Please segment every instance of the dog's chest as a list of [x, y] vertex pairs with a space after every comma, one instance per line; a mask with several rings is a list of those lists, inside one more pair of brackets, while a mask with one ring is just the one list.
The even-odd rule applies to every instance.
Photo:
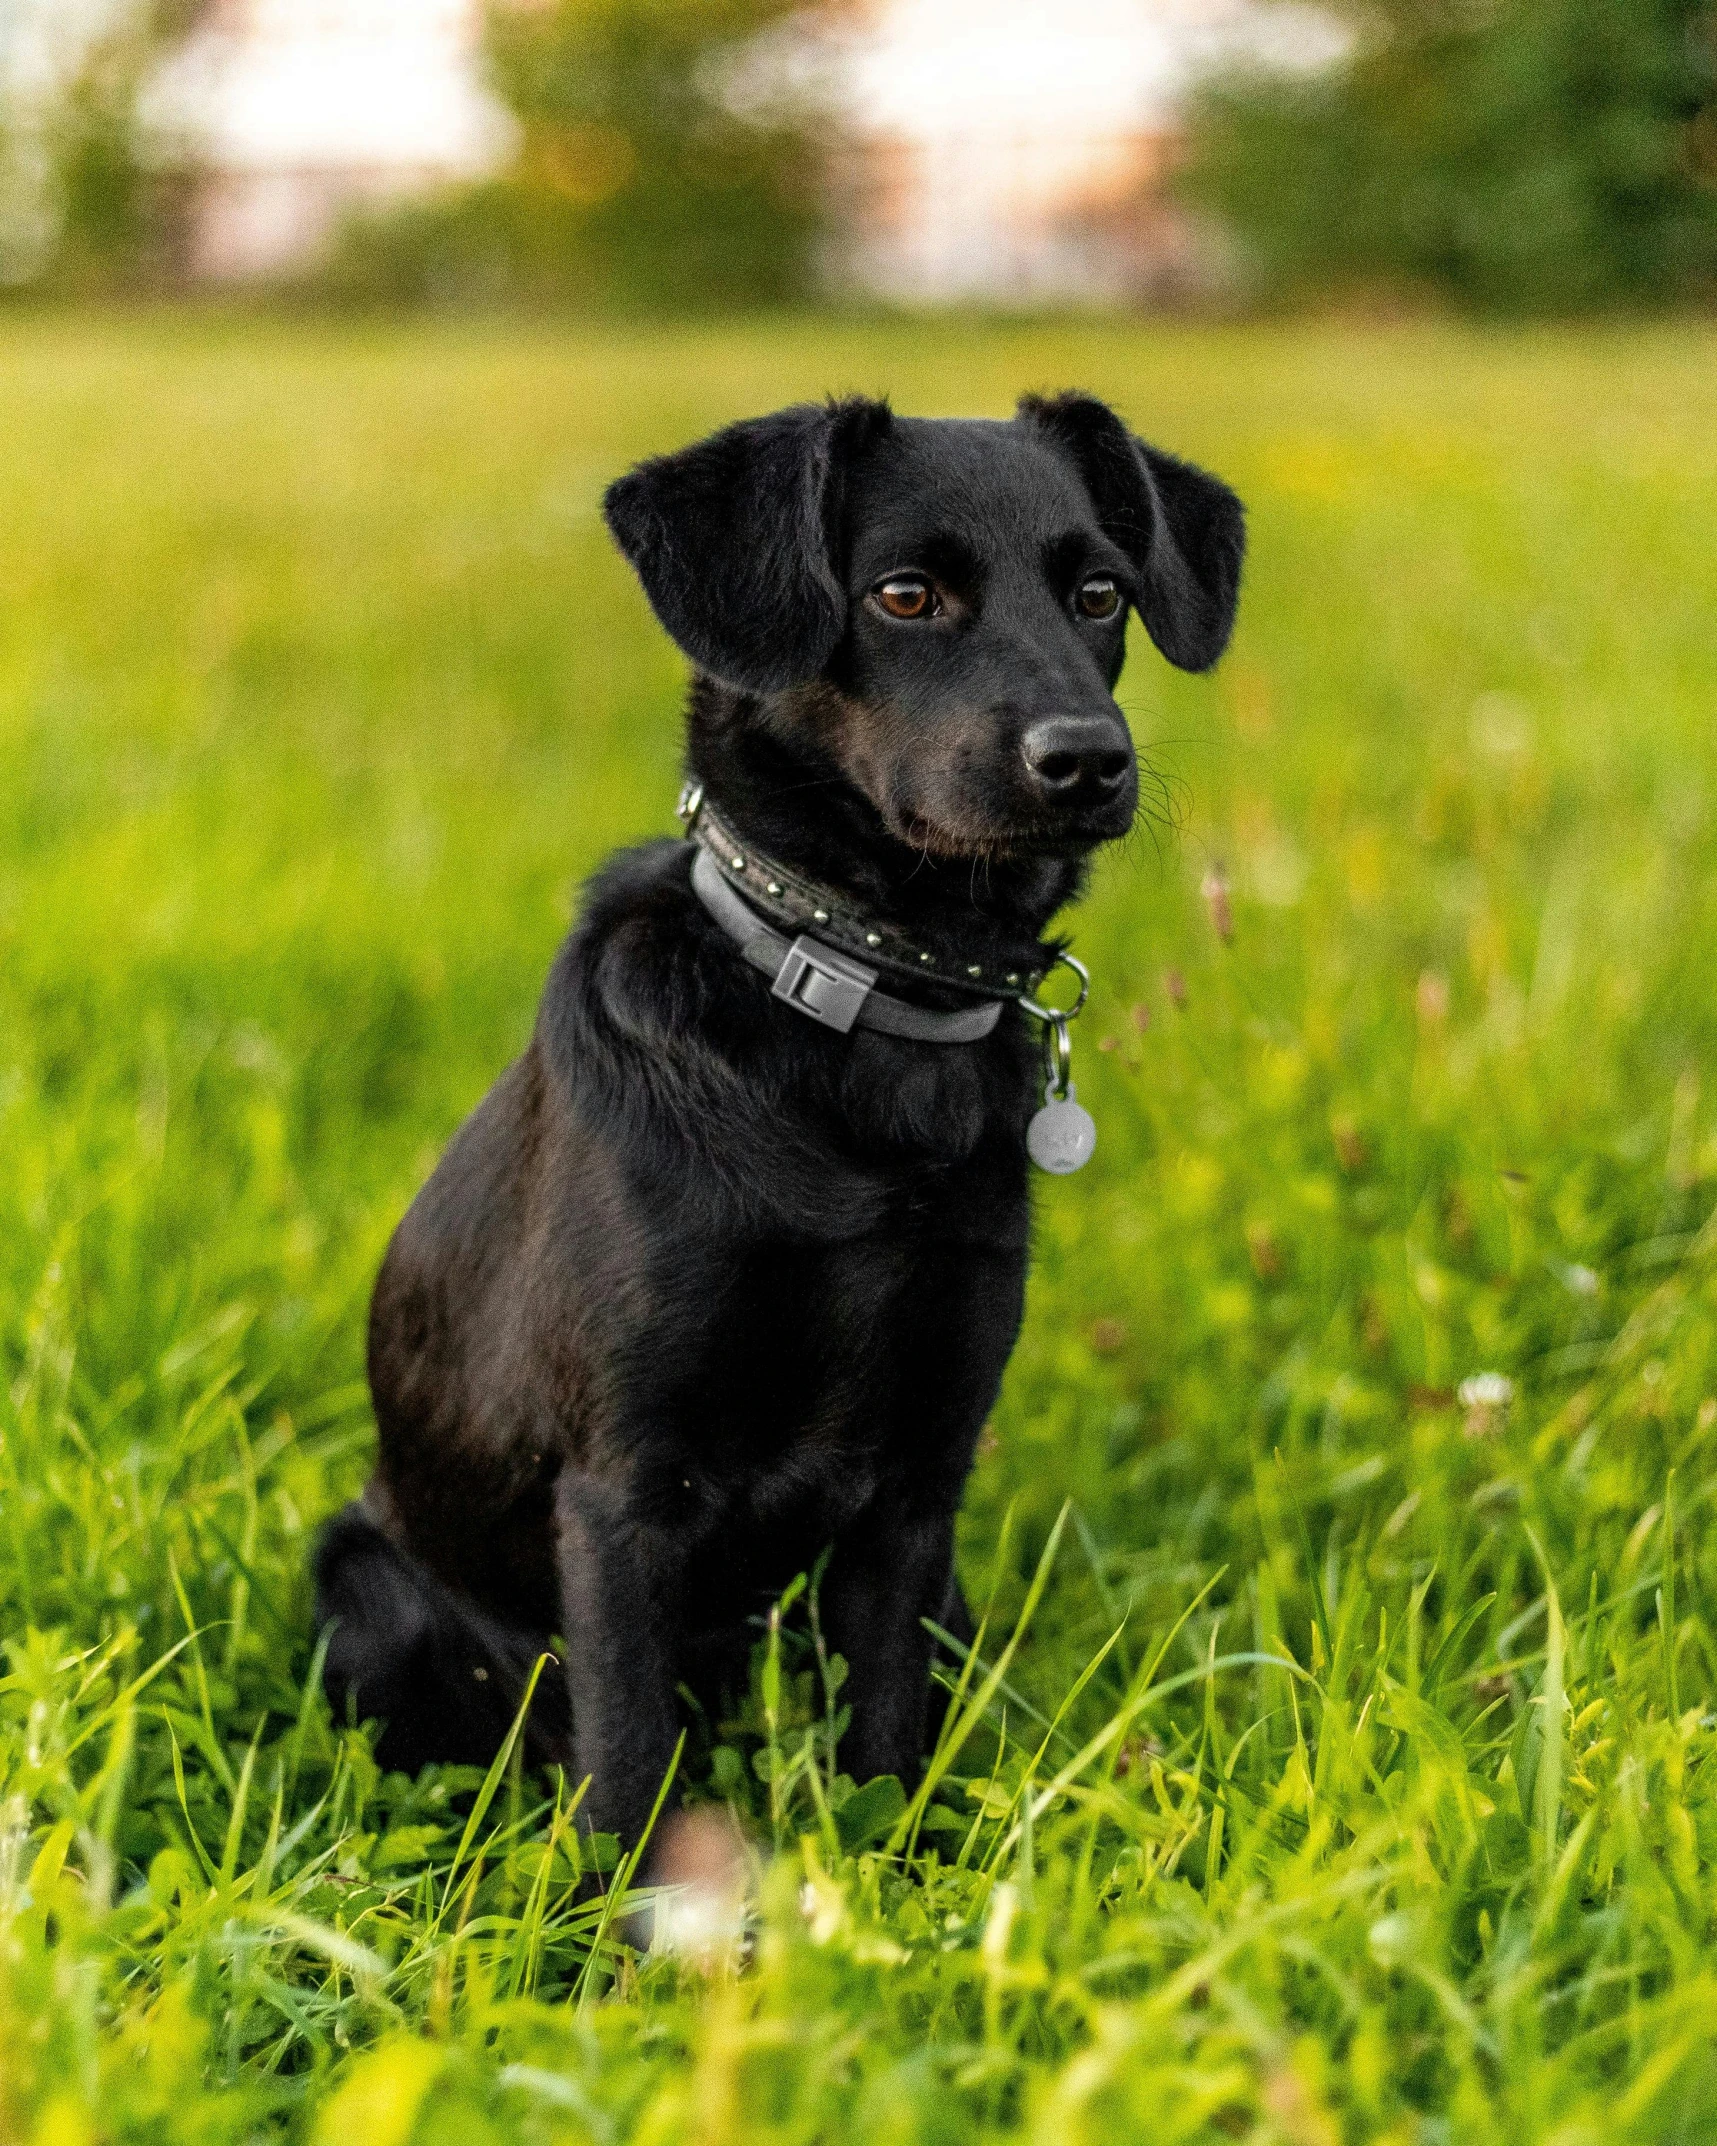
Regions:
[[714, 1245], [680, 1262], [641, 1369], [651, 1390], [642, 1420], [652, 1427], [639, 1458], [661, 1484], [665, 1498], [751, 1532], [788, 1528], [826, 1542], [868, 1505], [883, 1486], [958, 1468], [994, 1396], [1017, 1330], [1024, 1274], [1023, 1242], [962, 1240], [933, 1202], [928, 1211], [852, 1241], [760, 1240]]

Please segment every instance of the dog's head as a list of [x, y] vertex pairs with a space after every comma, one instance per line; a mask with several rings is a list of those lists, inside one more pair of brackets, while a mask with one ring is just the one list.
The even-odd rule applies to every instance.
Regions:
[[1196, 672], [1215, 663], [1231, 633], [1244, 544], [1241, 504], [1220, 481], [1134, 437], [1103, 402], [1070, 394], [1024, 400], [1012, 421], [903, 419], [873, 400], [797, 407], [732, 426], [676, 454], [647, 461], [608, 490], [606, 519], [663, 625], [700, 672], [748, 698], [771, 733], [835, 768], [867, 797], [895, 837], [935, 856], [1077, 855], [1128, 830], [1139, 783], [1131, 735], [1113, 697], [1132, 609], [1170, 662]]

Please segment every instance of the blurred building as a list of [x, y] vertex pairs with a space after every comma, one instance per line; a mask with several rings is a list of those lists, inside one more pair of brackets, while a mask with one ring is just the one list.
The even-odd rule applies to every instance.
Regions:
[[475, 0], [213, 0], [201, 24], [155, 87], [152, 116], [163, 131], [190, 141], [201, 177], [191, 244], [191, 273], [210, 281], [274, 276], [312, 260], [344, 212], [481, 174], [506, 154], [510, 122], [482, 85], [478, 56], [479, 8]]
[[[1207, 287], [1216, 271], [1212, 241], [1175, 206], [1168, 183], [1178, 154], [1176, 103], [1198, 62], [1237, 40], [1259, 45], [1258, 22], [1293, 17], [1291, 7], [1254, 14], [1254, 0], [1085, 0], [1072, 12], [1048, 0], [870, 0], [813, 40], [789, 32], [762, 71], [823, 99], [843, 149], [837, 161], [836, 232], [827, 258], [830, 284], [903, 301], [1039, 302], [1162, 299]], [[507, 152], [510, 122], [483, 87], [479, 55], [481, 0], [212, 0], [202, 26], [168, 71], [156, 99], [162, 125], [190, 141], [204, 182], [191, 245], [192, 272], [210, 280], [268, 276], [309, 263], [346, 209], [412, 194], [492, 168]]]
[[832, 266], [835, 279], [893, 299], [998, 303], [1161, 301], [1205, 289], [1220, 272], [1212, 237], [1176, 205], [1170, 185], [1180, 153], [1177, 104], [1200, 53], [1238, 12], [1231, 0], [1084, 0], [1074, 13], [1040, 0], [884, 0], [848, 39], [835, 73], [850, 132], [840, 175], [843, 214]]
[[924, 136], [899, 131], [860, 137], [839, 161], [836, 184], [843, 211], [831, 248], [830, 281], [899, 301], [996, 303], [1168, 301], [1205, 291], [1221, 272], [1211, 233], [1176, 204], [1170, 184], [1183, 146], [1178, 129], [1168, 123], [1110, 134], [1070, 135], [1062, 129], [998, 128]]

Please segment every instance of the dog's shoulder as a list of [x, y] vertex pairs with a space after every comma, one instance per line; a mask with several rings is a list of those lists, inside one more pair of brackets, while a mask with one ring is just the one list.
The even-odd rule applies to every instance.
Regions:
[[750, 967], [701, 905], [690, 885], [690, 845], [668, 839], [616, 853], [587, 884], [580, 916], [555, 960], [539, 1012], [536, 1040], [547, 1076], [588, 1123], [602, 1126], [628, 1146], [745, 1150], [759, 1117], [779, 1116], [802, 1074], [805, 1040], [767, 1017], [767, 982]]
[[590, 942], [612, 929], [645, 917], [683, 920], [688, 904], [695, 900], [690, 890], [691, 845], [679, 837], [663, 837], [613, 852], [585, 884], [581, 915], [574, 936]]
[[662, 839], [614, 853], [585, 885], [579, 917], [555, 960], [545, 992], [538, 1028], [550, 1063], [571, 1075], [595, 1044], [609, 1050], [643, 1049], [653, 1056], [711, 1049], [731, 1022], [732, 999], [749, 991], [748, 978], [690, 888], [691, 846], [673, 839]]

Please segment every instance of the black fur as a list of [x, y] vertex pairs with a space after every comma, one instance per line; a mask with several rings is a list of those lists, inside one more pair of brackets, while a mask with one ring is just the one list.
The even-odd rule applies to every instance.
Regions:
[[827, 406], [798, 406], [768, 417], [741, 422], [678, 454], [652, 459], [610, 487], [604, 504], [610, 531], [639, 574], [662, 625], [700, 670], [740, 690], [762, 694], [801, 682], [820, 671], [846, 629], [846, 594], [834, 566], [843, 506], [843, 477], [854, 447], [888, 420], [882, 405], [855, 400]]
[[[824, 1620], [851, 1669], [844, 1765], [858, 1776], [913, 1772], [926, 1734], [930, 1620], [963, 1625], [950, 1551], [960, 1491], [1019, 1326], [1027, 1253], [1026, 1122], [1037, 1101], [1036, 1039], [1013, 1008], [985, 1043], [949, 1047], [825, 1029], [776, 1000], [691, 894], [688, 846], [665, 840], [617, 856], [596, 879], [550, 977], [532, 1042], [462, 1129], [397, 1230], [371, 1305], [370, 1368], [381, 1450], [370, 1488], [324, 1535], [317, 1573], [336, 1703], [385, 1718], [379, 1753], [390, 1766], [492, 1753], [534, 1656], [558, 1634], [565, 1680], [538, 1694], [531, 1741], [589, 1778], [588, 1822], [636, 1836], [673, 1753], [682, 1684], [714, 1701], [742, 1675], [755, 1617], [830, 1544]], [[1129, 826], [1137, 798], [1131, 742], [1112, 696], [1131, 602], [1170, 659], [1198, 668], [1216, 659], [1233, 615], [1242, 540], [1237, 502], [1213, 478], [1136, 443], [1100, 404], [1063, 396], [1006, 423], [904, 421], [874, 402], [784, 411], [641, 467], [609, 492], [609, 522], [661, 618], [695, 662], [687, 761], [746, 841], [895, 920], [945, 956], [1001, 970], [1039, 964], [1046, 923], [1077, 889], [1085, 857]], [[902, 574], [922, 579], [935, 615], [888, 617], [877, 590]], [[1110, 619], [1085, 616], [1078, 595], [1096, 574], [1126, 599]]]
[[1137, 607], [1151, 639], [1171, 662], [1194, 673], [1211, 669], [1227, 646], [1236, 606], [1245, 540], [1242, 504], [1226, 486], [1203, 471], [1131, 435], [1109, 407], [1090, 396], [1070, 393], [1053, 398], [1026, 397], [1020, 409], [1071, 452], [1090, 490], [1104, 528], [1125, 550], [1142, 578]]

